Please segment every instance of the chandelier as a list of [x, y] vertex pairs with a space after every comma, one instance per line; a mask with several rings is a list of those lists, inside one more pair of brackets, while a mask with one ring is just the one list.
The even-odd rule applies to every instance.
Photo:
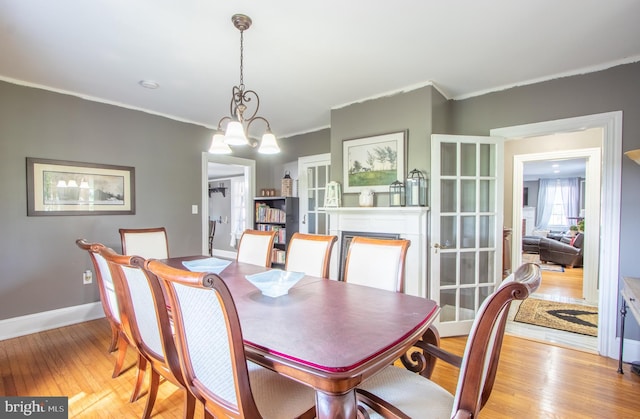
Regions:
[[[230, 145], [249, 145], [256, 148], [258, 141], [247, 136], [249, 129], [253, 122], [259, 120], [266, 123], [266, 129], [259, 144], [258, 152], [265, 154], [274, 154], [281, 151], [271, 130], [268, 120], [258, 114], [260, 102], [258, 94], [253, 90], [246, 90], [243, 79], [243, 32], [251, 27], [252, 21], [248, 16], [241, 14], [235, 14], [232, 18], [233, 25], [240, 31], [240, 83], [233, 87], [230, 105], [230, 116], [226, 116], [221, 119], [214, 134], [209, 152], [215, 154], [228, 154], [232, 152]], [[253, 105], [252, 111], [248, 111], [249, 105]]]

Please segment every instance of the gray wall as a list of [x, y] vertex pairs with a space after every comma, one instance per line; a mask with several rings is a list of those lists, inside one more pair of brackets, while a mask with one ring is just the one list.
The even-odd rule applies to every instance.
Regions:
[[[200, 215], [191, 215], [190, 205], [200, 203], [200, 153], [209, 147], [211, 132], [204, 128], [147, 114], [40, 90], [0, 82], [0, 229], [0, 262], [4, 268], [0, 278], [0, 319], [98, 301], [95, 285], [81, 286], [81, 274], [89, 265], [89, 259], [73, 243], [79, 237], [100, 241], [120, 250], [117, 228], [165, 225], [168, 229], [171, 255], [200, 253]], [[436, 89], [429, 87], [331, 110], [332, 128], [280, 140], [285, 154], [255, 157], [255, 149], [233, 155], [257, 159], [257, 189], [279, 186], [270, 184], [283, 165], [301, 156], [332, 152], [332, 180], [342, 181], [342, 140], [408, 129], [408, 168], [430, 169], [430, 134], [435, 133], [486, 135], [494, 128], [623, 110], [623, 151], [640, 148], [640, 62], [598, 72], [519, 87], [459, 101], [445, 101]], [[135, 166], [137, 215], [129, 216], [26, 217], [25, 160], [26, 156]], [[640, 232], [640, 219], [635, 212], [640, 205], [640, 195], [637, 186], [640, 181], [640, 166], [623, 157], [620, 257], [620, 274], [640, 277], [635, 243]], [[343, 200], [345, 206], [357, 206], [357, 195], [348, 193]], [[629, 336], [639, 336], [638, 328], [632, 326]], [[387, 205], [387, 196], [381, 197], [377, 205]]]
[[[166, 226], [168, 234], [170, 255], [175, 256], [201, 253], [201, 215], [191, 215], [191, 204], [201, 205], [201, 153], [209, 149], [212, 132], [204, 127], [175, 121], [161, 117], [34, 88], [0, 82], [0, 197], [0, 264], [3, 268], [0, 278], [0, 320], [98, 301], [99, 297], [95, 282], [90, 285], [82, 285], [82, 272], [91, 268], [89, 257], [74, 244], [77, 237], [101, 242], [121, 252], [118, 228]], [[26, 217], [26, 157], [31, 157], [110, 164], [135, 167], [136, 215]], [[329, 128], [317, 132], [279, 140], [284, 152], [274, 156], [258, 155], [254, 149], [233, 153], [237, 156], [256, 159], [257, 187], [274, 187], [268, 179], [286, 162], [297, 160], [298, 156], [329, 152]]]
[[[399, 131], [408, 130], [407, 149], [407, 172], [415, 168], [428, 173], [430, 169], [430, 137], [433, 132], [434, 124], [433, 119], [434, 111], [440, 118], [437, 124], [442, 128], [445, 124], [441, 122], [446, 106], [446, 102], [440, 93], [430, 85], [412, 91], [354, 104], [331, 111], [331, 165], [332, 169], [331, 180], [337, 181], [343, 184], [343, 169], [342, 142], [346, 139], [358, 138]], [[343, 194], [343, 206], [358, 206], [358, 194]], [[374, 198], [374, 206], [388, 206], [388, 193], [377, 193]]]
[[[488, 94], [470, 99], [453, 102], [451, 107], [452, 125], [452, 133], [471, 135], [488, 135], [490, 129], [623, 110], [623, 151], [640, 148], [640, 63], [634, 63], [584, 75], [563, 78]], [[637, 210], [640, 206], [640, 194], [637, 187], [640, 182], [640, 166], [623, 156], [622, 161], [621, 202], [620, 224], [621, 228], [619, 249], [610, 249], [620, 253], [620, 274], [624, 276], [640, 277], [640, 263], [638, 265], [637, 238], [640, 233], [640, 219], [637, 215]], [[636, 340], [640, 339], [640, 330], [632, 321], [628, 321], [628, 337]], [[618, 282], [619, 278], [602, 278]]]
[[[90, 241], [100, 241], [116, 250], [121, 251], [118, 228], [166, 226], [168, 233], [171, 254], [176, 256], [201, 252], [201, 215], [191, 215], [191, 204], [201, 204], [201, 154], [208, 146], [211, 133], [202, 127], [173, 121], [164, 118], [37, 89], [0, 82], [0, 197], [0, 237], [0, 264], [3, 268], [0, 279], [0, 320], [18, 316], [97, 301], [99, 297], [95, 283], [83, 286], [81, 273], [91, 267], [88, 255], [75, 246], [75, 240], [82, 237]], [[135, 167], [136, 215], [26, 217], [26, 157], [32, 157], [131, 166]]]

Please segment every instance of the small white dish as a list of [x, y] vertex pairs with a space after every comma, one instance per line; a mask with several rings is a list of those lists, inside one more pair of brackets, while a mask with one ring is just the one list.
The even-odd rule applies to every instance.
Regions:
[[246, 279], [249, 281], [261, 291], [263, 295], [275, 298], [284, 295], [288, 294], [289, 289], [295, 285], [305, 274], [302, 272], [297, 272], [285, 271], [278, 269], [271, 269], [271, 270], [251, 275], [246, 275]]
[[228, 266], [232, 261], [211, 257], [211, 258], [199, 259], [184, 261], [182, 263], [185, 267], [191, 271], [196, 272], [208, 272], [218, 274]]

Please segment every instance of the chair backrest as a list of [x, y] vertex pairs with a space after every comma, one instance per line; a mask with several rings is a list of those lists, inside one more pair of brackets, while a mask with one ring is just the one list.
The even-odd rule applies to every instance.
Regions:
[[235, 306], [228, 288], [221, 278], [215, 274], [192, 272], [173, 268], [157, 260], [148, 260], [145, 265], [146, 269], [163, 281], [172, 309], [175, 328], [175, 338], [178, 349], [180, 362], [188, 387], [195, 396], [205, 404], [206, 410], [211, 412], [214, 417], [246, 417], [257, 418], [261, 417], [251, 391], [240, 323]]
[[496, 291], [487, 298], [480, 307], [468, 338], [460, 370], [452, 415], [461, 409], [472, 413], [472, 417], [477, 417], [479, 412], [489, 398], [495, 379], [508, 314], [510, 305], [513, 300], [524, 300], [537, 290], [541, 282], [541, 272], [538, 265], [531, 263], [522, 265], [499, 286]]
[[242, 235], [239, 244], [237, 254], [237, 261], [240, 262], [267, 267], [271, 267], [271, 255], [275, 238], [276, 231], [245, 230]]
[[351, 240], [346, 258], [343, 279], [346, 282], [374, 287], [391, 291], [404, 292], [404, 279], [406, 254], [411, 240], [401, 239], [384, 239], [356, 236]]
[[329, 268], [332, 249], [337, 240], [337, 236], [330, 235], [305, 234], [296, 232], [290, 238], [287, 250], [285, 262], [285, 270], [303, 272], [308, 275], [325, 278], [329, 278]]
[[166, 230], [163, 226], [156, 228], [130, 229], [121, 228], [119, 231], [121, 237], [122, 249], [123, 254], [128, 255], [135, 255], [140, 256], [146, 259], [150, 258], [165, 259], [169, 257], [168, 240]]
[[96, 282], [98, 286], [99, 293], [104, 313], [108, 320], [118, 325], [121, 325], [118, 301], [111, 274], [107, 261], [104, 258], [99, 252], [105, 246], [99, 243], [90, 243], [83, 239], [76, 239], [77, 246], [89, 253], [96, 275]]
[[119, 255], [110, 248], [103, 247], [100, 251], [100, 255], [106, 260], [109, 265], [117, 294], [120, 302], [120, 314], [124, 330], [127, 336], [143, 356], [150, 361], [156, 370], [175, 384], [185, 387], [179, 364], [177, 351], [173, 337], [172, 325], [167, 308], [168, 303], [159, 280], [143, 268], [145, 260], [138, 256]]

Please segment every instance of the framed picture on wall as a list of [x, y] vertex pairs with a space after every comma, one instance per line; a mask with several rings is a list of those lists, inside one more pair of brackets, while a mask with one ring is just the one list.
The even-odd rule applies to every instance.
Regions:
[[27, 216], [68, 215], [102, 215], [135, 214], [135, 171], [134, 167], [33, 158], [28, 157], [26, 161], [27, 165]]
[[343, 140], [343, 180], [345, 193], [359, 193], [366, 189], [376, 192], [388, 192], [390, 184], [396, 180], [404, 181], [405, 173], [406, 148], [407, 130], [403, 131], [366, 137]]

